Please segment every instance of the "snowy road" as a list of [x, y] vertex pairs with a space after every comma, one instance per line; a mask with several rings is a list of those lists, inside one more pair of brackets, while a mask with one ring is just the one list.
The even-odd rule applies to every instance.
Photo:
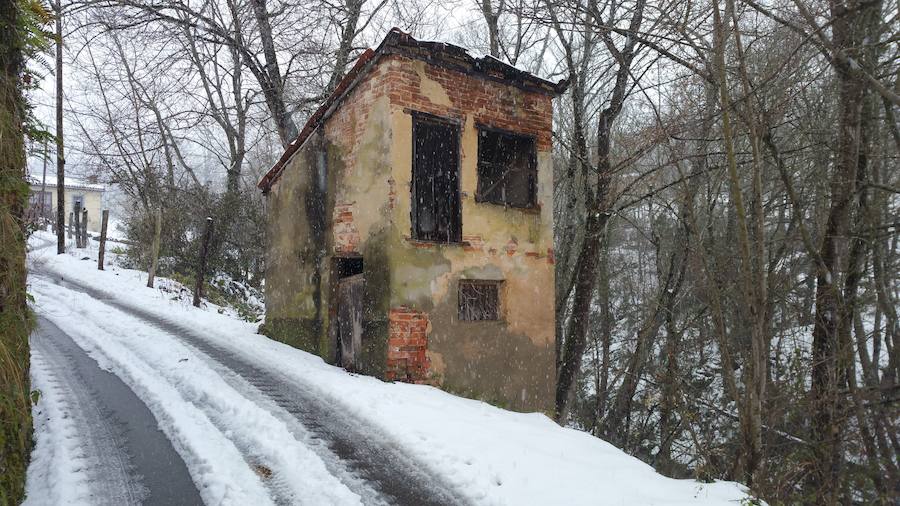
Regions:
[[150, 411], [118, 377], [101, 369], [70, 337], [45, 318], [39, 318], [37, 328], [31, 335], [32, 368], [40, 383], [40, 391], [53, 403], [54, 407], [42, 412], [36, 423], [46, 423], [43, 417], [56, 416], [66, 420], [71, 430], [69, 447], [76, 462], [85, 469], [84, 478], [88, 502], [99, 505], [196, 505], [202, 502], [185, 465], [165, 436], [156, 426], [156, 421]]
[[[100, 317], [116, 316], [109, 321], [128, 321], [127, 328], [142, 327], [147, 334], [179, 341], [192, 356], [180, 360], [201, 362], [237, 395], [243, 397], [243, 408], [251, 415], [266, 417], [265, 428], [281, 428], [280, 441], [272, 441], [271, 434], [260, 434], [250, 422], [243, 426], [227, 411], [234, 409], [235, 399], [223, 399], [217, 404], [208, 402], [216, 394], [205, 389], [216, 384], [200, 382], [190, 385], [175, 375], [172, 382], [184, 397], [197, 399], [193, 404], [234, 445], [249, 468], [258, 476], [273, 504], [320, 504], [323, 500], [333, 504], [466, 504], [465, 500], [439, 478], [430, 474], [410, 456], [403, 453], [386, 437], [345, 413], [314, 389], [271, 371], [210, 341], [201, 333], [123, 302], [109, 294], [46, 272], [32, 273], [58, 286], [62, 292], [75, 292], [100, 302], [114, 312]], [[315, 477], [298, 480], [293, 474], [303, 473], [302, 465], [315, 462], [330, 479], [313, 483]], [[292, 446], [300, 450], [301, 461], [286, 454]], [[330, 483], [337, 487], [334, 493], [322, 491]], [[101, 328], [108, 322], [94, 321]], [[168, 374], [164, 371], [153, 371], [163, 376]], [[117, 328], [107, 328], [113, 334]], [[282, 451], [272, 451], [278, 445]]]
[[[513, 413], [476, 400], [458, 397], [429, 386], [385, 382], [328, 365], [321, 358], [256, 334], [257, 324], [243, 322], [232, 310], [209, 303], [194, 309], [181, 283], [157, 277], [156, 288], [146, 288], [146, 273], [109, 262], [105, 271], [97, 272], [95, 245], [56, 256], [51, 235], [40, 232], [31, 237], [29, 290], [42, 325], [33, 339], [32, 381], [42, 395], [34, 407], [36, 443], [26, 485], [27, 505], [75, 505], [148, 503], [195, 504], [198, 500], [216, 506], [432, 504], [620, 506], [733, 506], [747, 501], [746, 488], [734, 482], [703, 483], [663, 477], [643, 462], [584, 432], [561, 427], [541, 413]], [[112, 417], [114, 409], [103, 407], [101, 389], [78, 386], [97, 377], [117, 378], [145, 410], [139, 417], [165, 442], [141, 443], [123, 420], [142, 409], [127, 407], [114, 395], [105, 402], [125, 412]], [[140, 461], [142, 446], [171, 447], [166, 462], [181, 460], [191, 483], [175, 468], [156, 473]], [[154, 478], [172, 490], [173, 500], [160, 500]], [[58, 334], [47, 336], [47, 321], [56, 326]], [[181, 485], [164, 473], [180, 473]], [[91, 373], [77, 373], [80, 360]], [[183, 492], [194, 486], [195, 496]]]

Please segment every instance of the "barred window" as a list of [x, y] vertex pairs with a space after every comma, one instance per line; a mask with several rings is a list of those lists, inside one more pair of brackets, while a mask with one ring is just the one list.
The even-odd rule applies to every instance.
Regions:
[[495, 321], [500, 319], [499, 281], [473, 280], [460, 280], [459, 285], [459, 321]]
[[476, 201], [520, 208], [530, 208], [535, 206], [536, 166], [535, 144], [534, 138], [482, 127], [479, 131], [478, 154], [478, 177], [476, 193]]

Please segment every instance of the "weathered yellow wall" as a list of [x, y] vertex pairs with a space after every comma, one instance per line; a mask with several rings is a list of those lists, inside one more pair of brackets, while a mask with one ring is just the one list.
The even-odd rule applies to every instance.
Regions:
[[[377, 374], [383, 369], [388, 312], [386, 251], [383, 241], [390, 213], [390, 138], [389, 105], [383, 73], [375, 69], [345, 98], [340, 109], [326, 121], [291, 160], [267, 197], [267, 206], [270, 243], [267, 270], [267, 335], [315, 353], [330, 361], [335, 353], [334, 333], [330, 322], [335, 317], [330, 268], [334, 256], [358, 254], [364, 257], [367, 282], [365, 297], [364, 332], [363, 371]], [[324, 188], [326, 192], [320, 205], [310, 204], [316, 179], [316, 158], [319, 152], [325, 153], [327, 170]], [[325, 218], [320, 242], [315, 241], [315, 231], [310, 222], [320, 212]]]
[[[433, 381], [449, 390], [520, 410], [552, 410], [554, 377], [554, 281], [552, 217], [552, 173], [550, 153], [550, 96], [442, 69], [400, 56], [388, 55], [358, 85], [318, 132], [319, 137], [294, 156], [268, 196], [270, 247], [267, 280], [267, 335], [317, 353], [329, 361], [334, 357], [330, 264], [334, 255], [362, 255], [366, 280], [363, 370], [383, 377], [391, 331], [388, 316], [396, 308], [409, 308], [427, 315], [427, 355]], [[410, 185], [412, 172], [411, 109], [460, 119], [461, 127], [461, 174], [463, 245], [423, 244], [410, 240]], [[474, 202], [477, 179], [477, 122], [534, 135], [538, 152], [537, 208], [525, 210]], [[502, 322], [461, 322], [457, 320], [459, 279], [502, 279]], [[327, 225], [321, 245], [324, 250], [317, 272], [308, 201], [315, 172], [313, 151], [327, 151], [327, 195], [323, 204]]]
[[[508, 121], [515, 111], [471, 107], [452, 97], [459, 94], [426, 75], [429, 68], [422, 62], [395, 57], [389, 62], [393, 72], [416, 76], [419, 82], [411, 96], [402, 84], [400, 93], [392, 93], [391, 116], [393, 177], [399, 197], [393, 214], [391, 234], [391, 307], [407, 306], [426, 312], [430, 322], [427, 353], [433, 378], [447, 389], [521, 410], [552, 410], [555, 379], [554, 280], [552, 202], [552, 165], [548, 139], [539, 138], [537, 199], [540, 209], [518, 209], [475, 202], [477, 179], [477, 123], [492, 124], [491, 117], [503, 116], [507, 121], [502, 127], [513, 130]], [[462, 236], [467, 245], [432, 245], [411, 241], [412, 116], [411, 109], [460, 119], [461, 127]], [[502, 322], [458, 322], [458, 281], [462, 279], [501, 280]], [[535, 99], [520, 89], [459, 76], [459, 82], [474, 81], [498, 101], [522, 104]], [[531, 117], [528, 111], [518, 111], [525, 118]], [[443, 78], [455, 83], [453, 76]], [[544, 134], [550, 135], [549, 123]]]
[[[99, 233], [101, 226], [102, 198], [103, 192], [97, 190], [83, 189], [73, 189], [65, 188], [65, 219], [68, 226], [69, 214], [72, 210], [72, 204], [74, 197], [80, 195], [84, 197], [84, 205], [88, 212], [88, 230], [95, 233]], [[55, 210], [57, 206], [57, 194], [56, 187], [47, 186], [46, 191], [50, 192], [52, 196], [52, 209]], [[37, 193], [41, 192], [41, 185], [31, 185], [31, 191]]]

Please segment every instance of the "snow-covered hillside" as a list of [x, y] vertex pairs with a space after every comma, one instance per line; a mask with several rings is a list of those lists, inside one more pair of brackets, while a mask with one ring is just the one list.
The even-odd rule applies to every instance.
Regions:
[[[32, 238], [30, 292], [35, 296], [34, 309], [67, 333], [103, 367], [117, 374], [145, 402], [184, 460], [206, 504], [268, 504], [260, 474], [249, 468], [236, 450], [250, 448], [279, 476], [286, 495], [306, 504], [353, 504], [361, 502], [359, 489], [347, 477], [335, 476], [328, 459], [315, 450], [315, 442], [281, 417], [249, 387], [229, 378], [196, 348], [185, 344], [176, 336], [108, 303], [137, 307], [163, 321], [190, 328], [216, 346], [309, 391], [340, 409], [346, 416], [430, 471], [475, 504], [544, 505], [737, 505], [748, 499], [743, 485], [728, 482], [706, 483], [662, 477], [646, 464], [583, 432], [560, 427], [541, 413], [514, 413], [477, 401], [457, 397], [430, 386], [383, 382], [374, 378], [354, 375], [324, 363], [320, 358], [256, 334], [257, 325], [246, 323], [209, 305], [198, 310], [165, 290], [146, 288], [146, 273], [110, 266], [100, 273], [90, 251], [57, 256], [52, 248], [40, 248], [50, 236], [40, 232]], [[59, 473], [78, 473], [78, 466], [60, 466], [55, 460], [67, 454], [47, 448], [65, 439], [38, 434], [32, 476], [56, 465], [55, 479], [78, 484], [78, 478]], [[50, 274], [105, 293], [110, 299], [99, 299], [48, 278]], [[40, 494], [41, 484], [29, 479], [29, 494]], [[54, 431], [53, 423], [40, 423], [38, 431]], [[56, 497], [69, 497], [65, 491], [56, 490]], [[385, 459], [383, 466], [396, 465]]]

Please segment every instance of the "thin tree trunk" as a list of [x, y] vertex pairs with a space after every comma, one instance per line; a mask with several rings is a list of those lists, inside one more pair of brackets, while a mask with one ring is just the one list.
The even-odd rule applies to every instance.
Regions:
[[[846, 261], [847, 239], [857, 186], [861, 140], [862, 112], [867, 92], [866, 84], [856, 75], [838, 64], [835, 68], [838, 85], [838, 120], [837, 147], [831, 184], [831, 203], [819, 255], [823, 264], [817, 273], [816, 286], [816, 308], [813, 331], [811, 380], [813, 461], [808, 487], [808, 492], [822, 504], [838, 504], [840, 500], [841, 471], [843, 458], [842, 444], [843, 420], [841, 414], [841, 378], [848, 366], [843, 348], [842, 329], [847, 327], [841, 322], [846, 313], [840, 292], [838, 276], [847, 271]], [[857, 50], [866, 35], [869, 23], [878, 15], [873, 5], [856, 2], [844, 3], [832, 2], [831, 7], [833, 44], [838, 51]]]
[[56, 1], [56, 18], [55, 22], [56, 32], [56, 129], [57, 191], [57, 254], [64, 254], [65, 248], [65, 165], [63, 127], [63, 58], [62, 9], [61, 0]]
[[101, 227], [98, 251], [98, 270], [104, 270], [104, 261], [106, 245], [109, 210], [102, 210]]
[[[606, 235], [606, 229], [612, 206], [610, 195], [612, 164], [610, 157], [612, 127], [622, 109], [628, 88], [637, 37], [628, 38], [621, 50], [614, 47], [608, 35], [605, 40], [610, 51], [616, 55], [617, 63], [616, 77], [608, 106], [600, 112], [597, 125], [597, 154], [596, 181], [587, 190], [589, 194], [586, 203], [585, 237], [575, 267], [574, 297], [570, 328], [563, 344], [557, 379], [556, 400], [556, 417], [559, 421], [565, 417], [567, 404], [580, 366], [586, 343], [591, 304], [594, 293], [599, 252]], [[629, 31], [636, 34], [639, 30], [643, 19], [644, 0], [637, 0], [629, 24]], [[600, 25], [599, 30], [608, 30], [596, 12], [591, 17]]]
[[346, 4], [347, 10], [347, 18], [342, 30], [342, 34], [337, 52], [335, 56], [335, 63], [326, 92], [329, 93], [335, 89], [344, 75], [355, 36], [357, 32], [357, 27], [362, 6], [364, 2], [361, 0], [347, 0]]
[[276, 53], [273, 35], [266, 0], [250, 0], [259, 33], [259, 39], [262, 46], [265, 61], [264, 78], [260, 84], [268, 107], [272, 115], [282, 145], [286, 147], [295, 140], [298, 134], [298, 129], [287, 106], [284, 94], [284, 83]]
[[198, 265], [196, 275], [193, 303], [194, 307], [200, 307], [204, 285], [204, 280], [207, 264], [207, 257], [210, 239], [213, 231], [213, 219], [207, 216], [205, 229], [198, 261]]
[[491, 0], [481, 0], [480, 4], [483, 17], [488, 27], [489, 45], [490, 55], [496, 58], [500, 58], [499, 35], [499, 18], [504, 6], [504, 0], [500, 0], [500, 3], [497, 12], [494, 12]]
[[158, 265], [158, 260], [161, 238], [161, 208], [156, 208], [154, 215], [154, 233], [151, 248], [151, 261], [148, 276], [147, 287], [153, 288]]
[[[744, 480], [754, 490], [758, 489], [757, 483], [763, 462], [762, 435], [762, 406], [766, 382], [767, 347], [765, 305], [766, 290], [764, 237], [760, 175], [760, 160], [757, 134], [751, 100], [747, 100], [749, 133], [752, 148], [753, 166], [754, 241], [751, 241], [751, 228], [738, 173], [731, 120], [731, 103], [728, 87], [725, 57], [725, 47], [727, 40], [724, 23], [717, 0], [713, 5], [716, 79], [719, 90], [723, 136], [730, 195], [738, 234], [738, 247], [740, 262], [739, 276], [743, 306], [739, 310], [749, 327], [750, 339], [750, 349], [743, 368], [745, 392], [743, 399], [746, 404], [745, 415], [741, 420], [741, 431]], [[739, 62], [742, 66], [742, 49], [732, 0], [726, 0], [726, 16], [731, 16], [734, 22], [732, 26]], [[751, 92], [746, 73], [742, 68], [742, 83], [747, 96]]]

